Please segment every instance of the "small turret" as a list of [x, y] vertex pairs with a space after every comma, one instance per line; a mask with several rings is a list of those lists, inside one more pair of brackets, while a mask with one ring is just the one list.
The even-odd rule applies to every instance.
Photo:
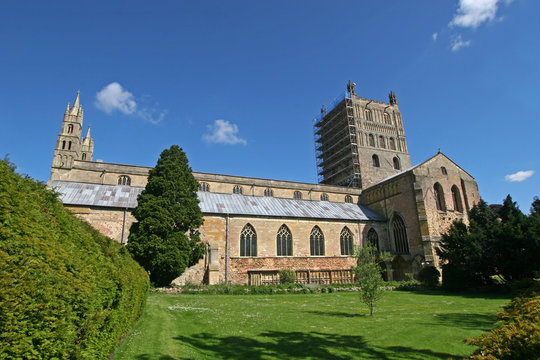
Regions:
[[399, 104], [397, 102], [396, 94], [392, 91], [390, 91], [389, 96], [389, 101], [390, 105], [395, 105]]

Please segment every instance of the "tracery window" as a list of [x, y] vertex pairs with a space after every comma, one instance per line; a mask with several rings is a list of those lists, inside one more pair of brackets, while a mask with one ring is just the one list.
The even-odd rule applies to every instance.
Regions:
[[328, 201], [328, 194], [324, 193], [323, 192], [320, 196], [320, 200], [323, 201]]
[[353, 250], [353, 236], [352, 232], [347, 228], [349, 227], [344, 227], [340, 235], [340, 239], [341, 255], [353, 255], [354, 251]]
[[374, 154], [372, 157], [372, 162], [374, 167], [380, 167], [380, 164], [378, 155]]
[[243, 194], [243, 190], [241, 186], [237, 185], [235, 185], [233, 189], [233, 194]]
[[311, 256], [325, 256], [324, 236], [321, 230], [318, 226], [315, 226], [312, 230], [310, 236], [310, 252]]
[[204, 192], [208, 192], [210, 191], [210, 187], [208, 183], [204, 182], [201, 182], [199, 185], [199, 191]]
[[462, 212], [463, 210], [463, 208], [461, 199], [460, 192], [457, 186], [455, 185], [453, 185], [451, 189], [453, 202], [455, 211]]
[[442, 187], [437, 181], [434, 186], [434, 195], [437, 209], [441, 211], [446, 211], [446, 206], [444, 196], [444, 192]]
[[405, 224], [402, 218], [396, 213], [392, 221], [392, 225], [393, 235], [396, 253], [401, 254], [409, 254], [409, 246], [406, 229]]
[[367, 240], [369, 245], [377, 249], [377, 251], [380, 251], [379, 244], [378, 234], [374, 228], [372, 228], [368, 231], [367, 236]]
[[390, 137], [392, 138], [389, 138], [389, 148], [392, 150], [396, 150], [396, 147], [394, 138]]
[[302, 199], [302, 193], [299, 191], [295, 191], [293, 194], [293, 198], [298, 200]]
[[292, 235], [289, 229], [286, 225], [283, 225], [279, 228], [276, 239], [277, 249], [277, 256], [292, 256]]
[[379, 136], [379, 147], [384, 148], [386, 148], [385, 138], [383, 136]]
[[131, 180], [129, 176], [123, 175], [118, 177], [118, 185], [125, 185], [129, 186], [131, 184]]
[[353, 199], [352, 196], [348, 195], [346, 195], [345, 198], [345, 202], [348, 203], [353, 203]]
[[240, 235], [240, 256], [247, 257], [257, 257], [257, 236], [255, 230], [252, 225], [248, 223], [244, 227]]
[[69, 134], [73, 133], [73, 130], [74, 128], [72, 124], [69, 124], [68, 127], [67, 131]]
[[401, 169], [399, 158], [395, 157], [394, 156], [393, 161], [394, 169], [399, 170]]
[[275, 196], [274, 195], [273, 190], [269, 188], [266, 188], [264, 191], [264, 196], [271, 197]]
[[447, 175], [447, 169], [443, 166], [442, 168], [441, 166], [441, 171], [443, 175]]
[[369, 134], [368, 138], [369, 140], [369, 146], [375, 147], [375, 142], [373, 134]]

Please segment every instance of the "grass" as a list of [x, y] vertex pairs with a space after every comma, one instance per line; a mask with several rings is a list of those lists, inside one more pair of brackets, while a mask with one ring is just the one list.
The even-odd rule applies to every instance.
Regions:
[[438, 359], [461, 358], [470, 354], [474, 348], [462, 343], [463, 339], [492, 329], [498, 311], [509, 299], [498, 295], [449, 295], [439, 292], [414, 292], [392, 291], [379, 302], [374, 316], [370, 317], [367, 308], [361, 304], [357, 293], [267, 295], [177, 295], [158, 293], [150, 294], [145, 312], [130, 334], [124, 340], [113, 359], [165, 360], [196, 359]]

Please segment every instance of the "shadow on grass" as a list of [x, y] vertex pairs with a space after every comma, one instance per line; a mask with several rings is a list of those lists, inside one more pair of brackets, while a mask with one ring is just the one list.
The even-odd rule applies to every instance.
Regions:
[[339, 359], [343, 360], [354, 359], [445, 359], [456, 357], [452, 354], [429, 350], [398, 346], [383, 348], [371, 346], [360, 336], [340, 335], [315, 332], [306, 333], [302, 332], [288, 332], [270, 331], [259, 334], [257, 338], [237, 336], [218, 336], [208, 333], [202, 333], [190, 336], [178, 336], [174, 338], [193, 349], [199, 350], [202, 357], [216, 359], [267, 359], [271, 358], [282, 359]]
[[342, 312], [322, 311], [304, 311], [307, 313], [311, 313], [311, 314], [327, 316], [344, 317], [351, 317], [349, 318], [356, 317], [366, 317], [369, 315], [356, 313]]
[[173, 357], [168, 355], [160, 355], [157, 357], [152, 356], [147, 354], [140, 354], [142, 355], [138, 355], [134, 358], [137, 360], [175, 360], [177, 359]]
[[496, 319], [496, 314], [485, 314], [463, 313], [444, 313], [442, 314], [437, 314], [437, 316], [434, 316], [434, 322], [429, 325], [441, 325], [460, 328], [470, 330], [478, 330], [486, 332], [491, 330], [494, 326]]

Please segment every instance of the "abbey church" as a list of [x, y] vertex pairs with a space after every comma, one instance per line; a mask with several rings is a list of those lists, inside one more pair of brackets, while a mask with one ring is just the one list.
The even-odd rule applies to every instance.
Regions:
[[[481, 198], [474, 178], [441, 152], [419, 164], [412, 166], [407, 146], [402, 117], [395, 94], [391, 91], [387, 103], [356, 96], [355, 83], [349, 82], [345, 91], [327, 107], [323, 107], [313, 122], [318, 172], [318, 184], [193, 172], [200, 185], [197, 193], [204, 219], [200, 237], [207, 247], [206, 255], [198, 264], [188, 269], [175, 283], [222, 283], [265, 284], [279, 282], [279, 270], [294, 269], [299, 283], [338, 283], [353, 282], [351, 266], [355, 265], [354, 246], [372, 245], [393, 255], [393, 260], [385, 263], [387, 280], [402, 280], [408, 273], [415, 274], [425, 265], [440, 266], [435, 250], [443, 232], [458, 218], [468, 223], [468, 212]], [[65, 206], [105, 235], [123, 244], [127, 242], [130, 225], [135, 221], [131, 213], [137, 204], [137, 197], [146, 185], [149, 167], [93, 161], [94, 142], [88, 127], [83, 139], [83, 110], [78, 92], [74, 103], [66, 108], [54, 153], [49, 186], [57, 191]]]

